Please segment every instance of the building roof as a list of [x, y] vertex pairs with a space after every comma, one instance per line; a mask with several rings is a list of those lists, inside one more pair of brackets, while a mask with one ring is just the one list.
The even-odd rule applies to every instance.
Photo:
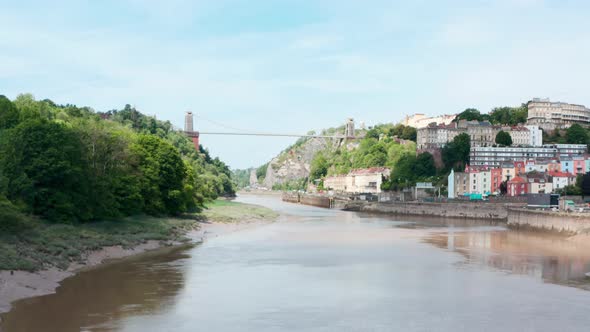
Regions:
[[372, 167], [370, 168], [356, 169], [351, 171], [348, 175], [368, 175], [375, 174], [390, 173], [390, 169], [386, 167]]
[[508, 183], [526, 183], [526, 180], [521, 177], [518, 177], [518, 176], [508, 181]]
[[548, 176], [549, 175], [553, 177], [574, 177], [573, 173], [567, 172], [553, 171], [555, 172], [548, 172]]

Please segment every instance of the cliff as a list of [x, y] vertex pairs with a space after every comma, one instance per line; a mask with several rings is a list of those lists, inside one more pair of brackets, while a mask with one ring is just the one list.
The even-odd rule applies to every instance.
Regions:
[[340, 139], [317, 138], [301, 139], [292, 146], [282, 152], [271, 160], [268, 165], [263, 185], [268, 188], [272, 188], [275, 185], [306, 178], [310, 175], [311, 161], [317, 152], [327, 149], [331, 147], [336, 147], [342, 143]]

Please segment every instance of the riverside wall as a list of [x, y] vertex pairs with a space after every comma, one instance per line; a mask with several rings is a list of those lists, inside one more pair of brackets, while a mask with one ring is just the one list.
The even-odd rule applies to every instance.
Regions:
[[507, 220], [509, 204], [487, 203], [461, 202], [434, 203], [426, 202], [398, 202], [388, 203], [366, 202], [351, 202], [346, 204], [344, 209], [347, 210], [374, 213], [382, 213], [398, 215], [433, 216], [437, 217], [454, 218], [484, 219], [488, 220], [503, 221]]
[[317, 195], [302, 194], [293, 192], [285, 192], [282, 196], [282, 200], [286, 202], [297, 203], [313, 206], [319, 207], [330, 208], [332, 207], [333, 199], [329, 197]]
[[590, 229], [590, 213], [562, 212], [530, 210], [519, 208], [510, 208], [508, 211], [507, 221], [509, 227], [516, 228], [544, 230], [549, 231], [563, 233], [574, 234], [587, 233]]

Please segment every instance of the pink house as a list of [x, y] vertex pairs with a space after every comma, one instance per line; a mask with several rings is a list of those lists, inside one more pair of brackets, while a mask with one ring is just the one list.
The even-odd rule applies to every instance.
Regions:
[[585, 167], [586, 169], [585, 161], [583, 157], [574, 157], [573, 160], [573, 171], [574, 175], [583, 174], [585, 174]]

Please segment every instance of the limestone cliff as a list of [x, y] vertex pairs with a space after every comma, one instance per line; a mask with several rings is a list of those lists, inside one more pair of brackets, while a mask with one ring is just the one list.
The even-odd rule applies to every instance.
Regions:
[[274, 185], [309, 177], [310, 172], [310, 165], [313, 158], [317, 152], [333, 147], [337, 146], [341, 143], [341, 139], [316, 138], [302, 139], [272, 159], [269, 163], [263, 185], [268, 188], [272, 188]]

